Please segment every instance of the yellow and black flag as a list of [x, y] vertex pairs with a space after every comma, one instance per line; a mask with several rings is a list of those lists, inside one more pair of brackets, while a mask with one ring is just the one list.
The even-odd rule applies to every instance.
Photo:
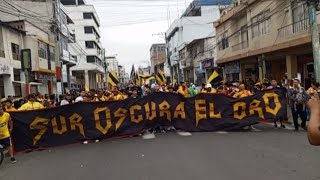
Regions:
[[138, 74], [138, 76], [141, 76], [139, 77], [145, 80], [150, 80], [154, 79], [154, 76], [152, 75], [144, 75]]
[[159, 69], [156, 76], [156, 81], [157, 79], [158, 84], [166, 84], [167, 80], [166, 82], [166, 77], [164, 73], [164, 72]]
[[214, 84], [222, 81], [222, 79], [218, 73], [217, 71], [214, 71], [211, 75], [207, 81], [207, 85], [208, 84], [212, 82], [214, 83]]
[[119, 83], [119, 79], [115, 72], [113, 71], [109, 71], [108, 82], [109, 83], [113, 86], [115, 86]]
[[140, 86], [142, 85], [141, 78], [142, 77], [138, 74], [135, 75], [134, 83], [135, 85]]

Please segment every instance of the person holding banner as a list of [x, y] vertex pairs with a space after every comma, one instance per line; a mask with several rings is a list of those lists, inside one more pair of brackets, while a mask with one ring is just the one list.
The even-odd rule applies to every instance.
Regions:
[[235, 98], [240, 98], [247, 97], [251, 95], [251, 92], [247, 90], [246, 89], [244, 84], [240, 84], [239, 87], [239, 92], [236, 93], [232, 96]]
[[43, 109], [44, 107], [41, 103], [37, 102], [36, 96], [34, 94], [30, 94], [28, 97], [28, 102], [22, 105], [18, 110], [30, 110]]
[[13, 122], [12, 121], [9, 113], [6, 112], [5, 113], [2, 105], [0, 105], [0, 145], [2, 145], [4, 149], [9, 148], [9, 152], [11, 159], [11, 163], [15, 163], [17, 162], [15, 158], [14, 159], [13, 146], [11, 142], [11, 137], [10, 135], [12, 131], [13, 126]]
[[109, 100], [114, 101], [123, 100], [124, 99], [123, 95], [119, 93], [119, 91], [117, 87], [113, 87], [112, 89], [112, 93], [109, 99]]
[[182, 82], [177, 92], [186, 98], [190, 97], [190, 92], [188, 88], [187, 87], [185, 82]]

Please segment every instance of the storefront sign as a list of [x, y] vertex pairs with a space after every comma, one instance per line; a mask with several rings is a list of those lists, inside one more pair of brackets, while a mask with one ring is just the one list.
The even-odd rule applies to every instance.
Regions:
[[52, 80], [52, 75], [47, 73], [43, 73], [35, 72], [35, 80]]
[[2, 62], [0, 62], [0, 75], [6, 74], [10, 75], [11, 74], [9, 65], [6, 64]]
[[235, 74], [240, 72], [240, 69], [239, 62], [229, 62], [231, 63], [227, 63], [225, 66], [225, 73], [228, 74]]
[[208, 59], [210, 60], [206, 60], [202, 62], [202, 67], [206, 69], [210, 69], [214, 67], [214, 64], [213, 59]]

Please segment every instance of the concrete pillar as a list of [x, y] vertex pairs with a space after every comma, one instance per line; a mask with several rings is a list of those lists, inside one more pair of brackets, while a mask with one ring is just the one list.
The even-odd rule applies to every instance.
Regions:
[[70, 90], [71, 86], [70, 73], [70, 66], [66, 65], [67, 79], [67, 86]]
[[88, 70], [85, 70], [84, 73], [85, 82], [85, 86], [89, 87], [90, 89], [90, 86], [89, 81], [90, 83], [89, 78], [89, 74]]
[[6, 97], [11, 96], [15, 96], [15, 95], [14, 87], [12, 81], [11, 76], [7, 75], [3, 75], [4, 88], [4, 92]]
[[298, 66], [297, 63], [297, 56], [295, 55], [288, 55], [287, 54], [286, 59], [287, 75], [288, 79], [292, 79], [297, 77]]
[[[22, 97], [26, 97], [26, 84], [24, 84], [22, 83], [21, 86]], [[26, 81], [25, 73], [21, 71], [20, 74], [21, 83], [22, 82], [27, 82]]]

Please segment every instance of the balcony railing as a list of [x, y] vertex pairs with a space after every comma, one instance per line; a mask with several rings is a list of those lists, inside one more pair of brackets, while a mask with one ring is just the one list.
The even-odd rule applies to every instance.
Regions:
[[248, 41], [244, 41], [242, 42], [237, 44], [233, 46], [232, 47], [232, 51], [234, 52], [235, 51], [239, 51], [239, 50], [248, 48]]
[[278, 30], [279, 36], [280, 38], [284, 38], [297, 33], [304, 32], [309, 32], [310, 28], [309, 30], [310, 25], [309, 22], [309, 18], [302, 20], [289, 25], [283, 27], [279, 29]]

